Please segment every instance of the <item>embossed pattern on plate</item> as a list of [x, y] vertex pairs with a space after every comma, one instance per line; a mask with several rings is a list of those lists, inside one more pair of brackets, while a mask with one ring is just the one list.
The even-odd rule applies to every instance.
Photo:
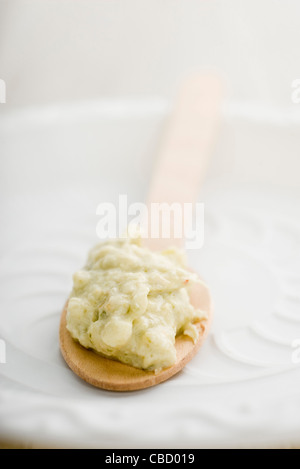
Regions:
[[[179, 375], [157, 387], [127, 396], [117, 395], [95, 389], [78, 379], [67, 367], [59, 352], [58, 335], [60, 314], [71, 287], [73, 271], [84, 263], [87, 251], [96, 241], [97, 203], [115, 198], [121, 189], [117, 176], [114, 189], [104, 177], [100, 186], [78, 185], [73, 168], [67, 189], [58, 185], [53, 189], [53, 180], [42, 179], [46, 189], [23, 186], [19, 193], [12, 195], [7, 188], [5, 203], [0, 206], [4, 228], [1, 234], [0, 259], [0, 338], [6, 343], [6, 364], [0, 363], [0, 436], [11, 437], [56, 444], [111, 447], [199, 447], [245, 445], [282, 441], [300, 436], [299, 418], [300, 402], [298, 390], [300, 381], [299, 364], [292, 360], [298, 350], [291, 345], [300, 337], [300, 251], [299, 190], [283, 194], [275, 188], [250, 184], [244, 187], [237, 180], [218, 185], [218, 193], [213, 178], [209, 180], [202, 196], [206, 204], [206, 240], [202, 250], [189, 253], [190, 264], [210, 286], [215, 306], [212, 332], [201, 350]], [[154, 123], [134, 119], [126, 126], [139, 141], [134, 148], [138, 155], [154, 134]], [[13, 133], [9, 138], [22, 149], [32, 137], [31, 150], [35, 149], [37, 131], [33, 125], [31, 136]], [[105, 122], [104, 128], [112, 135], [107, 139], [116, 152], [122, 141], [115, 143], [111, 136], [123, 126]], [[74, 131], [74, 122], [70, 128], [83, 147], [92, 135]], [[131, 200], [142, 199], [128, 173]], [[134, 165], [138, 159], [128, 142], [128, 161]], [[48, 143], [56, 131], [64, 133], [56, 127], [48, 132]], [[114, 168], [107, 159], [105, 169], [113, 174]], [[71, 150], [75, 152], [78, 145], [74, 143]], [[19, 173], [18, 186], [23, 183]], [[99, 134], [91, 144], [93, 148]], [[108, 147], [102, 147], [104, 155]], [[9, 147], [6, 154], [14, 151]]]

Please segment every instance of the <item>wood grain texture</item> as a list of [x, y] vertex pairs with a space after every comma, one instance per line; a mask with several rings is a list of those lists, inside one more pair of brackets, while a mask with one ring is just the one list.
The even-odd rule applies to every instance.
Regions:
[[191, 301], [194, 306], [208, 313], [208, 319], [198, 323], [199, 333], [199, 340], [195, 343], [187, 336], [182, 335], [176, 338], [176, 347], [177, 359], [174, 365], [158, 373], [146, 371], [103, 357], [91, 350], [85, 348], [72, 338], [66, 327], [66, 323], [67, 303], [61, 316], [60, 329], [60, 346], [62, 354], [70, 369], [82, 379], [92, 385], [99, 388], [112, 391], [131, 391], [144, 389], [158, 384], [168, 379], [178, 373], [195, 355], [204, 341], [208, 333], [212, 319], [212, 306], [211, 297], [208, 288], [204, 283], [192, 290], [191, 297]]

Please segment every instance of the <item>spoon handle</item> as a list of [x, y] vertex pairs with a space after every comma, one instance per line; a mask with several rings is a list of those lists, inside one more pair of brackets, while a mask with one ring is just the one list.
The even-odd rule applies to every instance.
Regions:
[[[220, 113], [223, 91], [223, 87], [220, 78], [214, 75], [202, 75], [197, 74], [187, 78], [180, 90], [175, 105], [174, 111], [171, 116], [164, 140], [159, 153], [148, 196], [148, 210], [151, 215], [153, 203], [180, 204], [182, 208], [185, 203], [195, 204], [198, 195], [199, 187], [205, 176], [215, 137], [216, 132], [220, 118]], [[174, 226], [170, 227], [171, 236], [167, 240], [161, 236], [155, 239], [151, 236], [154, 220], [149, 216], [148, 221], [148, 238], [146, 242], [147, 246], [155, 250], [160, 250], [172, 245], [183, 247], [184, 237], [176, 238], [172, 235]], [[184, 220], [180, 220], [183, 228]]]

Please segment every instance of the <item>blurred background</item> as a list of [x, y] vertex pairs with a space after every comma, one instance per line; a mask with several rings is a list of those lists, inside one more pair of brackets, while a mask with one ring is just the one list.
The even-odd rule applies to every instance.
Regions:
[[[179, 446], [258, 445], [257, 428], [262, 444], [280, 444], [284, 441], [299, 442], [300, 428], [290, 412], [283, 429], [276, 420], [267, 428], [262, 415], [275, 419], [272, 405], [280, 407], [286, 398], [283, 389], [292, 395], [293, 384], [300, 374], [286, 377], [282, 388], [282, 372], [291, 368], [291, 342], [299, 336], [300, 234], [300, 130], [299, 1], [291, 0], [52, 0], [0, 0], [0, 78], [6, 85], [5, 103], [0, 103], [0, 192], [1, 240], [0, 337], [7, 345], [7, 361], [0, 365], [0, 439], [21, 441], [25, 444], [81, 445], [134, 446], [157, 443], [156, 425], [149, 409], [147, 430], [129, 435], [124, 406], [131, 411], [133, 424], [140, 417], [145, 394], [117, 399], [107, 394], [95, 393], [68, 373], [59, 353], [57, 334], [60, 310], [71, 287], [71, 273], [84, 262], [87, 250], [96, 238], [96, 208], [100, 202], [117, 202], [120, 194], [128, 194], [129, 203], [145, 200], [156, 154], [180, 83], [192, 72], [214, 72], [224, 80], [226, 91], [218, 136], [205, 183], [199, 190], [199, 200], [206, 205], [206, 245], [200, 253], [190, 253], [190, 262], [209, 281], [215, 302], [215, 321], [212, 335], [202, 354], [175, 382], [154, 391], [157, 405], [165, 407], [170, 385], [174, 398], [181, 400], [185, 388], [194, 407], [199, 386], [207, 399], [205, 407], [197, 401], [197, 416], [187, 420], [179, 413], [175, 426], [161, 421], [160, 444]], [[111, 420], [111, 407], [114, 421], [119, 424], [119, 433], [109, 432], [92, 415]], [[220, 416], [230, 424], [230, 431], [220, 432], [217, 421]], [[219, 398], [221, 388], [228, 398], [226, 417]], [[82, 431], [75, 429], [70, 416], [77, 412]], [[238, 404], [253, 416], [251, 422], [234, 406]], [[204, 410], [216, 417], [209, 424], [202, 418]], [[65, 401], [72, 391], [77, 404]], [[263, 388], [254, 380], [259, 377], [265, 379]], [[270, 404], [270, 388], [276, 391]], [[91, 399], [97, 399], [97, 406], [91, 408]], [[194, 433], [185, 430], [193, 422]], [[189, 405], [185, 397], [182, 409]]]
[[[243, 180], [261, 180], [286, 186], [299, 184], [298, 174], [292, 166], [298, 162], [295, 128], [299, 121], [300, 104], [293, 102], [298, 96], [293, 85], [299, 77], [297, 1], [289, 0], [284, 3], [279, 0], [248, 1], [194, 0], [136, 1], [69, 0], [35, 1], [1, 0], [0, 56], [1, 78], [6, 84], [6, 104], [1, 106], [1, 119], [6, 129], [20, 125], [18, 139], [9, 139], [8, 133], [1, 135], [2, 153], [11, 163], [1, 168], [1, 186], [11, 192], [48, 187], [49, 174], [55, 175], [55, 186], [65, 185], [66, 169], [73, 179], [97, 184], [99, 175], [108, 170], [110, 162], [118, 160], [118, 164], [113, 166], [115, 182], [119, 184], [119, 192], [128, 192], [128, 186], [146, 189], [152, 161], [163, 129], [159, 120], [166, 117], [178, 86], [188, 73], [196, 71], [214, 71], [223, 78], [227, 88], [224, 112], [227, 119], [239, 118], [238, 127], [248, 122], [247, 143], [241, 140], [241, 132], [232, 127], [224, 137], [222, 163], [216, 162], [214, 176], [238, 174]], [[271, 125], [281, 129], [279, 139], [275, 140]], [[39, 126], [38, 138], [29, 139], [35, 125]], [[283, 126], [289, 134], [287, 142], [282, 136]], [[32, 165], [27, 163], [27, 158], [31, 158], [36, 170], [32, 173]], [[255, 125], [264, 125], [264, 135]], [[45, 131], [50, 139], [42, 138]], [[244, 151], [238, 150], [241, 143]]]
[[1, 0], [1, 72], [8, 85], [8, 107], [32, 106], [108, 97], [149, 97], [157, 96], [170, 97], [178, 80], [192, 69], [214, 68], [226, 77], [232, 99], [240, 101], [250, 100], [267, 105], [289, 107], [291, 103], [291, 82], [300, 75], [297, 60], [299, 32], [297, 19], [299, 6], [296, 1], [288, 0], [283, 4], [280, 0], [246, 1], [229, 0], [225, 3], [221, 1], [178, 0], [150, 1], [127, 0], [123, 2], [116, 0], [108, 1], [53, 0], [40, 2], [36, 0]]

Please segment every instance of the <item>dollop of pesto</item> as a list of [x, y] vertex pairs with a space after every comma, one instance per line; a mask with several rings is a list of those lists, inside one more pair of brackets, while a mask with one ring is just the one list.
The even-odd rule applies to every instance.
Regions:
[[85, 267], [73, 275], [73, 288], [69, 300], [67, 314], [67, 327], [74, 339], [78, 340], [81, 345], [97, 352], [104, 356], [142, 369], [159, 371], [174, 364], [176, 360], [175, 338], [180, 334], [189, 335], [195, 342], [199, 336], [195, 323], [205, 318], [205, 313], [194, 308], [190, 301], [189, 291], [193, 284], [200, 281], [196, 275], [187, 270], [186, 261], [182, 252], [174, 248], [159, 252], [153, 252], [142, 246], [141, 238], [129, 238], [110, 240], [98, 244], [90, 251]]

